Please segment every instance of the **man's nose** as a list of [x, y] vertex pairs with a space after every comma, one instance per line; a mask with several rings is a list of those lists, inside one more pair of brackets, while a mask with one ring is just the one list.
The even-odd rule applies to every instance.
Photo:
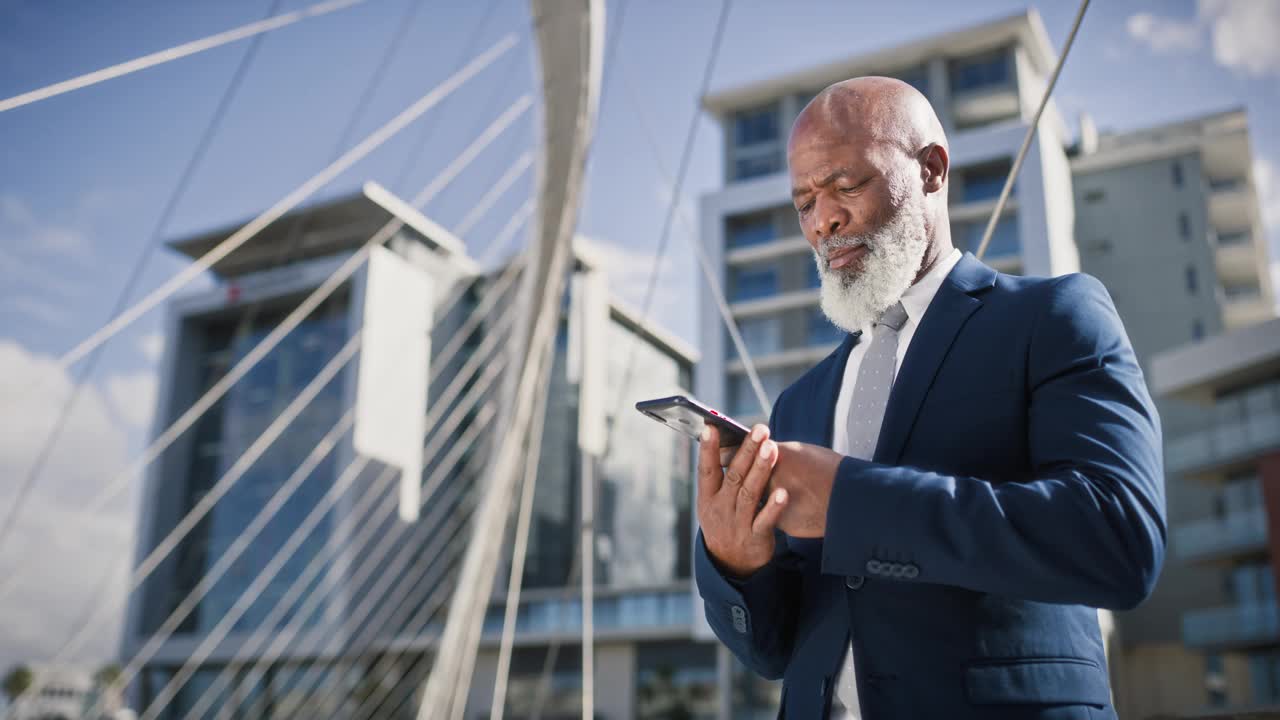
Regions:
[[838, 236], [848, 223], [848, 212], [836, 202], [825, 204], [820, 210], [816, 231], [817, 235], [824, 238]]

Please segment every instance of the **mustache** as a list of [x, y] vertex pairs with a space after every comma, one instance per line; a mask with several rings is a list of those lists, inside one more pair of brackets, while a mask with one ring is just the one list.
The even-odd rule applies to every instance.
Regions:
[[854, 248], [860, 246], [865, 246], [869, 249], [875, 249], [869, 238], [856, 236], [836, 236], [821, 244], [818, 248], [816, 252], [824, 267], [829, 263], [829, 257], [831, 253], [849, 248]]

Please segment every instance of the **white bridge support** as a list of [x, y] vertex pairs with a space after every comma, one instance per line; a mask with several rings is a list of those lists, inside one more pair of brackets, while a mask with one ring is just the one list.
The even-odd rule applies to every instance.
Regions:
[[465, 708], [482, 627], [500, 565], [506, 526], [524, 469], [525, 446], [533, 424], [543, 422], [536, 389], [547, 382], [550, 353], [558, 324], [560, 305], [581, 199], [587, 153], [594, 130], [600, 91], [605, 26], [603, 0], [531, 0], [532, 20], [538, 48], [543, 104], [535, 229], [524, 259], [524, 274], [518, 311], [523, 313], [510, 346], [516, 371], [505, 389], [502, 417], [492, 427], [500, 428], [505, 440], [489, 467], [462, 566], [417, 718], [462, 718]]

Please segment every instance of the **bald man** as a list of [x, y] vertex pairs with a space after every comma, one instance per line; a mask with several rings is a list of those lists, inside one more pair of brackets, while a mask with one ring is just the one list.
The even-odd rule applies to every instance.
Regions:
[[711, 627], [742, 663], [768, 679], [784, 678], [781, 718], [815, 718], [1115, 718], [1096, 608], [1133, 609], [1151, 592], [1163, 562], [1166, 532], [1159, 422], [1128, 338], [1103, 286], [1080, 273], [1049, 279], [1004, 275], [952, 247], [948, 217], [949, 149], [942, 129], [926, 98], [900, 80], [866, 77], [835, 84], [818, 95], [795, 120], [787, 150], [794, 206], [820, 272], [822, 311], [848, 334], [839, 348], [780, 394], [768, 426], [756, 426], [742, 446], [721, 451], [715, 430], [707, 430], [700, 447], [696, 576]]

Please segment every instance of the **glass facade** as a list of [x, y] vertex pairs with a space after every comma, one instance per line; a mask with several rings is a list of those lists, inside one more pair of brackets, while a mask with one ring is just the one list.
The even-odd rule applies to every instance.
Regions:
[[[999, 197], [1011, 167], [1011, 160], [1005, 159], [1000, 161], [963, 169], [959, 171], [960, 192], [955, 200], [966, 203], [995, 200]], [[1016, 196], [1016, 182], [1010, 193], [1011, 197]]]
[[733, 131], [734, 145], [738, 147], [750, 146], [765, 143], [776, 142], [780, 139], [779, 122], [779, 108], [776, 103], [736, 113], [733, 122]]
[[[167, 514], [168, 526], [157, 527], [156, 543], [170, 530], [174, 521], [191, 510], [347, 341], [347, 300], [344, 292], [318, 309], [263, 359], [202, 417], [190, 434], [185, 483], [176, 513]], [[143, 623], [154, 631], [195, 587], [343, 413], [342, 394], [344, 372], [340, 372], [301, 413], [282, 436], [254, 463], [183, 541], [175, 553], [174, 581], [152, 596], [153, 604]], [[180, 633], [205, 633], [222, 619], [333, 484], [335, 473], [333, 456], [322, 461], [208, 593], [179, 628]], [[291, 307], [259, 311], [254, 318], [194, 320], [185, 335], [194, 345], [198, 377], [192, 400], [215, 383], [281, 321]], [[237, 633], [254, 629], [321, 550], [331, 534], [331, 518], [322, 520], [233, 627]], [[323, 602], [317, 614], [301, 620], [305, 626], [314, 624], [323, 613]]]
[[[782, 336], [782, 319], [775, 315], [768, 315], [738, 319], [738, 328], [748, 352], [751, 356], [765, 355], [781, 351], [783, 347]], [[726, 329], [726, 350], [728, 359], [734, 359], [739, 355]]]
[[[735, 373], [729, 376], [727, 390], [729, 407], [728, 412], [740, 419], [758, 416], [763, 412], [748, 377], [742, 373]], [[775, 370], [761, 371], [759, 375], [766, 394], [771, 403], [776, 400], [778, 396], [805, 368], [799, 368], [791, 371]]]
[[779, 290], [778, 269], [773, 265], [749, 265], [729, 268], [729, 301], [734, 302], [739, 302], [766, 298], [777, 294]]
[[[986, 255], [987, 259], [1000, 259], [1020, 256], [1021, 250], [1016, 215], [1005, 215], [996, 224]], [[952, 237], [954, 245], [963, 252], [967, 251], [976, 253], [979, 248], [986, 225], [986, 220], [955, 224], [952, 229]]]
[[746, 179], [779, 171], [783, 166], [783, 156], [780, 129], [780, 106], [777, 102], [739, 112], [734, 114], [731, 121], [730, 180]]
[[[687, 589], [665, 591], [629, 591], [625, 593], [597, 595], [593, 604], [593, 617], [595, 629], [602, 631], [666, 628], [688, 626], [693, 622], [692, 596]], [[576, 587], [570, 587], [568, 593], [556, 598], [530, 600], [523, 602], [517, 611], [516, 626], [518, 633], [548, 634], [559, 633], [575, 633], [581, 631], [582, 603]], [[503, 626], [505, 608], [493, 607], [487, 612], [484, 624], [485, 632], [500, 633]]]
[[771, 212], [766, 211], [731, 217], [727, 220], [726, 237], [726, 247], [731, 248], [745, 247], [762, 244], [773, 241], [778, 237]]
[[808, 344], [812, 346], [820, 346], [839, 343], [843, 341], [846, 335], [844, 331], [833, 325], [820, 308], [815, 307], [808, 312]]
[[996, 50], [951, 61], [949, 70], [951, 90], [957, 93], [983, 90], [1013, 84], [1012, 53], [1006, 48]]
[[[627, 405], [609, 420], [610, 450], [596, 468], [597, 584], [610, 587], [646, 587], [690, 578], [693, 479], [692, 444], [686, 437], [659, 427]], [[554, 360], [523, 583], [529, 589], [572, 586], [573, 568], [577, 564], [580, 510], [581, 456], [577, 448], [578, 390], [566, 378], [568, 344], [558, 342]], [[635, 331], [612, 318], [608, 324], [606, 404], [608, 413], [616, 410], [616, 391], [630, 367], [629, 393], [636, 398], [660, 397], [685, 392], [690, 388], [690, 370], [683, 362], [649, 342], [635, 342]], [[556, 608], [529, 610], [556, 614]], [[568, 333], [562, 324], [561, 338]]]

